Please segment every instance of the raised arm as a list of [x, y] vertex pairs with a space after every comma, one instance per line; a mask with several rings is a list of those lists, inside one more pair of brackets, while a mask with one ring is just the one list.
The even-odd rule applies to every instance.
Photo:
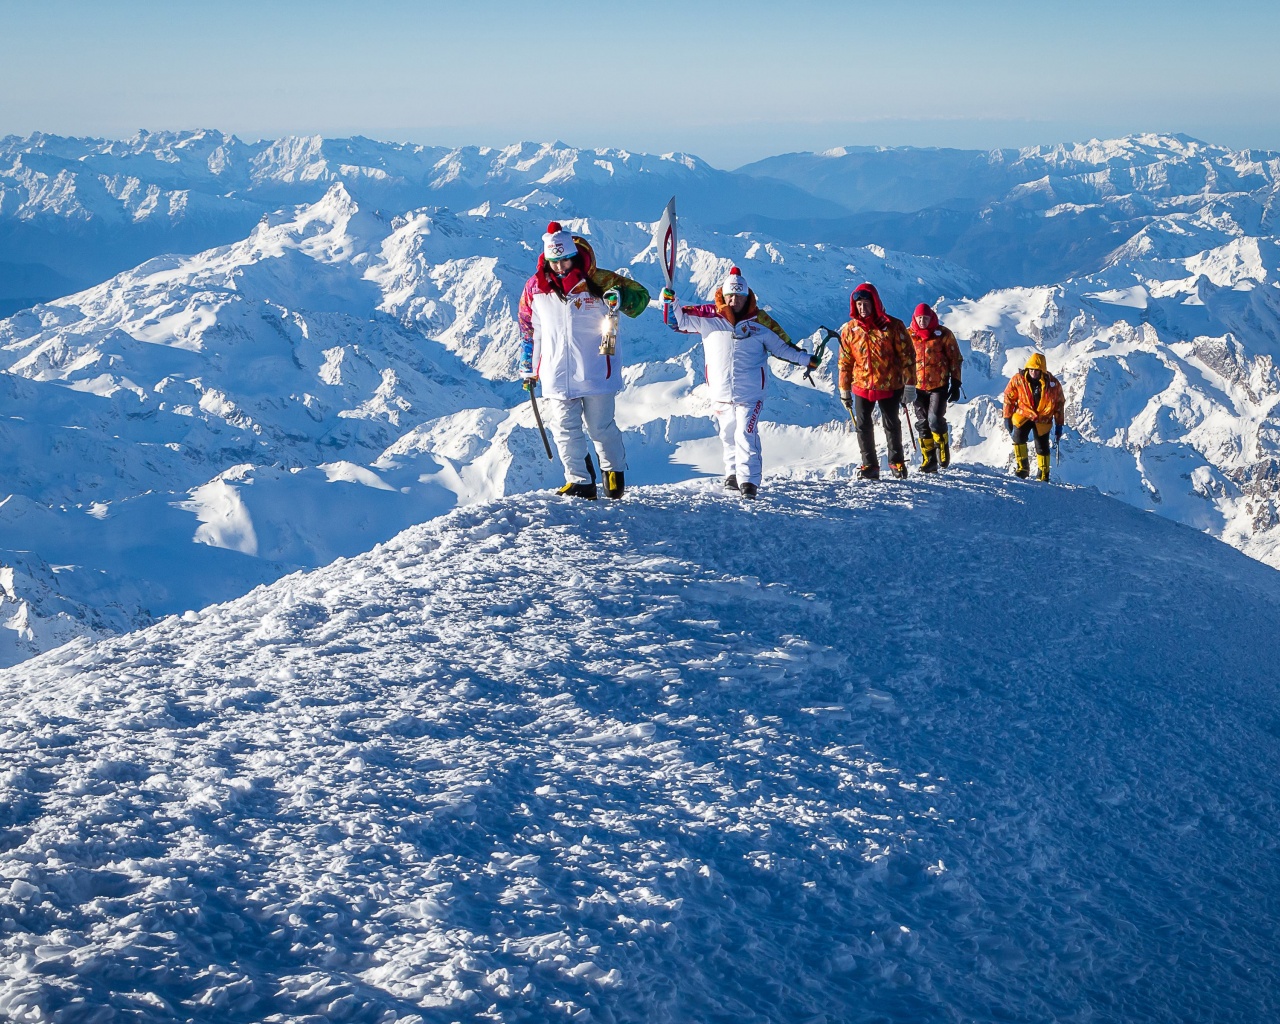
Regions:
[[705, 335], [720, 328], [724, 323], [714, 303], [710, 303], [692, 306], [682, 306], [677, 303], [671, 303], [671, 327], [681, 333]]

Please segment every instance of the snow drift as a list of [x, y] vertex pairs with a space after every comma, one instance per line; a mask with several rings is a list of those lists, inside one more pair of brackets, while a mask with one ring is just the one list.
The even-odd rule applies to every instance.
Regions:
[[1280, 1011], [1274, 923], [1280, 910], [1276, 849], [1280, 707], [1271, 638], [1280, 610], [1280, 575], [1197, 532], [1084, 490], [1017, 483], [986, 469], [964, 469], [940, 481], [871, 486], [800, 481], [751, 505], [696, 484], [646, 487], [615, 504], [564, 503], [545, 492], [465, 507], [362, 555], [114, 640], [75, 643], [0, 675], [5, 770], [0, 777], [0, 1014], [14, 1020], [253, 1021], [1068, 1021], [1269, 1020]]

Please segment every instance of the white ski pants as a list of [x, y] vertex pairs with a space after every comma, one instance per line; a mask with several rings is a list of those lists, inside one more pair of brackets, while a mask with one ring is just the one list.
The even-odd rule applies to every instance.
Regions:
[[749, 404], [733, 403], [716, 403], [713, 411], [723, 448], [726, 475], [735, 475], [739, 484], [750, 483], [759, 487], [762, 474], [762, 457], [758, 423], [764, 402], [760, 399]]
[[588, 436], [598, 450], [600, 466], [604, 471], [625, 470], [625, 454], [622, 432], [615, 422], [615, 394], [609, 393], [570, 399], [542, 398], [547, 426], [551, 432], [563, 465], [567, 481], [584, 483], [592, 481], [593, 474], [588, 471], [587, 459], [590, 453]]

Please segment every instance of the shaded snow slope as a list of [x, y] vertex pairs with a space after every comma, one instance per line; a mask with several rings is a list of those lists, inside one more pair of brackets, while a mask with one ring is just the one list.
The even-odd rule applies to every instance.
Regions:
[[1083, 490], [1022, 485], [985, 470], [966, 470], [942, 483], [866, 486], [804, 483], [750, 505], [697, 485], [649, 487], [616, 504], [569, 503], [542, 493], [462, 509], [358, 557], [125, 637], [72, 646], [0, 675], [5, 771], [0, 778], [0, 1013], [13, 1020], [257, 1021], [1126, 1021], [1274, 1019], [1280, 978], [1274, 942], [1280, 888], [1275, 859], [1280, 703], [1269, 638], [1280, 610], [1280, 576], [1196, 532]]

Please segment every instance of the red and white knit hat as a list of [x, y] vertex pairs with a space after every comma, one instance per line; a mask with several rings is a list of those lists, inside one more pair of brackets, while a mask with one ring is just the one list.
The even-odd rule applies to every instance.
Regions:
[[749, 288], [739, 268], [735, 266], [732, 267], [721, 288], [722, 294], [726, 297], [737, 295], [745, 296], [749, 294]]
[[542, 236], [544, 257], [549, 261], [570, 258], [577, 254], [577, 247], [573, 240], [571, 233], [564, 229], [559, 222], [551, 221], [547, 227], [547, 233]]

